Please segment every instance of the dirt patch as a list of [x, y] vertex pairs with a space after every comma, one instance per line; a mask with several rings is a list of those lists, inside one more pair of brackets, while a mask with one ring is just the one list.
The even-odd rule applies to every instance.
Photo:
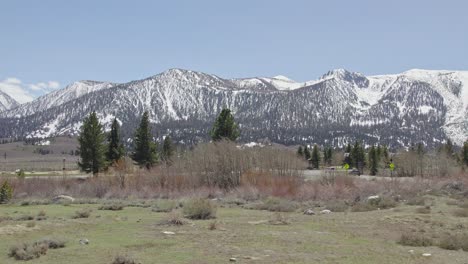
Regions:
[[9, 225], [0, 227], [0, 235], [12, 235], [20, 233], [28, 232], [39, 229], [39, 227], [35, 226], [36, 227], [29, 228], [24, 225], [19, 225]]

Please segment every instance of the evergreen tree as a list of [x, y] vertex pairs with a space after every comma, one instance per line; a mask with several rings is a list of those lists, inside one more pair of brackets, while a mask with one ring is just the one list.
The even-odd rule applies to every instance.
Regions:
[[378, 144], [376, 150], [377, 159], [378, 163], [380, 163], [383, 153], [383, 152], [382, 148], [380, 144]]
[[108, 149], [106, 155], [107, 160], [109, 164], [113, 164], [124, 156], [124, 148], [120, 138], [120, 126], [116, 118], [115, 117], [111, 126], [111, 130], [110, 133], [108, 137]]
[[354, 166], [362, 173], [363, 169], [366, 164], [365, 159], [365, 153], [364, 149], [358, 141], [356, 141], [351, 152], [351, 159]]
[[378, 162], [377, 151], [373, 144], [369, 151], [368, 155], [370, 174], [372, 175], [376, 175], [378, 171]]
[[302, 146], [299, 146], [298, 151], [297, 149], [297, 154], [299, 157], [303, 157], [304, 156], [304, 152]]
[[447, 139], [447, 141], [445, 145], [445, 150], [446, 154], [450, 157], [452, 157], [453, 153], [454, 153], [453, 144], [451, 140], [449, 139]]
[[389, 161], [389, 155], [388, 148], [385, 144], [382, 149], [382, 156], [384, 159], [385, 163], [388, 163]]
[[315, 143], [312, 151], [311, 160], [311, 161], [313, 168], [318, 169], [319, 169], [320, 161], [320, 153], [317, 145]]
[[345, 163], [343, 164], [348, 164], [350, 167], [352, 164], [352, 159], [351, 155], [352, 149], [351, 144], [350, 146], [349, 142], [345, 150], [345, 157], [343, 162]]
[[425, 152], [423, 143], [419, 142], [417, 145], [416, 151], [418, 158], [418, 165], [419, 175], [422, 176], [423, 176], [424, 164], [424, 156]]
[[468, 141], [466, 141], [463, 146], [461, 155], [461, 159], [462, 163], [466, 166], [468, 166]]
[[237, 125], [234, 120], [233, 116], [230, 109], [225, 108], [221, 112], [215, 121], [214, 125], [210, 132], [210, 135], [213, 141], [218, 141], [224, 139], [235, 141], [239, 137], [240, 133]]
[[7, 203], [12, 197], [13, 193], [13, 189], [9, 183], [5, 180], [0, 188], [0, 204]]
[[304, 157], [307, 161], [311, 158], [311, 154], [307, 146], [307, 144], [304, 148]]
[[325, 147], [324, 150], [324, 161], [327, 165], [331, 165], [333, 157], [333, 151], [332, 147]]
[[95, 176], [103, 169], [107, 166], [105, 157], [106, 149], [105, 143], [106, 139], [102, 126], [99, 121], [95, 112], [92, 112], [89, 116], [84, 119], [80, 134], [78, 138], [79, 145], [78, 149], [80, 153], [80, 160], [78, 164], [81, 170], [88, 173], [92, 172]]
[[171, 163], [172, 161], [172, 157], [174, 153], [174, 147], [171, 139], [170, 136], [166, 136], [163, 142], [162, 150], [161, 155], [161, 159], [165, 161], [167, 163]]
[[149, 169], [156, 163], [158, 158], [156, 150], [157, 147], [155, 142], [152, 140], [152, 136], [151, 131], [149, 120], [149, 115], [148, 111], [145, 111], [141, 120], [140, 124], [135, 133], [134, 138], [134, 150], [131, 156], [134, 161], [141, 167], [145, 167]]

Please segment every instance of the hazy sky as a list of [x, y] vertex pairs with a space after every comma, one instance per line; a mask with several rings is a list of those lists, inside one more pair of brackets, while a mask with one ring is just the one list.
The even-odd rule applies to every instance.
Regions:
[[172, 1], [120, 1], [88, 0], [70, 1], [2, 0], [0, 4], [0, 88], [22, 89], [32, 97], [63, 86], [73, 81], [86, 79], [122, 82], [148, 77], [170, 68], [184, 68], [217, 74], [222, 77], [272, 76], [282, 74], [298, 81], [315, 79], [331, 69], [342, 68], [367, 74], [397, 73], [413, 68], [468, 70], [468, 1], [412, 1], [408, 0], [376, 1], [271, 1], [240, 0], [230, 1]]

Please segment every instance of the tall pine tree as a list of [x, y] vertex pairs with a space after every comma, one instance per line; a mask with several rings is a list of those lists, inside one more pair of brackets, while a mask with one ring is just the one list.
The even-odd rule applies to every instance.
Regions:
[[466, 166], [468, 166], [468, 141], [466, 141], [463, 146], [461, 156], [462, 163]]
[[297, 154], [299, 157], [303, 157], [304, 154], [302, 146], [299, 146], [297, 152]]
[[377, 151], [374, 145], [373, 144], [369, 151], [368, 155], [370, 174], [372, 175], [376, 175], [378, 171], [378, 156]]
[[210, 135], [213, 141], [217, 141], [225, 139], [233, 141], [236, 141], [239, 136], [240, 136], [240, 132], [232, 114], [230, 109], [225, 108], [221, 112], [217, 118], [210, 132]]
[[163, 142], [163, 144], [161, 154], [161, 159], [167, 163], [171, 163], [172, 161], [172, 157], [174, 153], [174, 147], [171, 139], [170, 136], [166, 136]]
[[311, 154], [307, 146], [308, 145], [304, 146], [304, 157], [307, 161], [311, 158]]
[[350, 144], [348, 143], [346, 148], [345, 149], [345, 157], [343, 161], [344, 164], [349, 164], [347, 165], [352, 166], [352, 156], [351, 151], [352, 153], [352, 148]]
[[149, 120], [149, 115], [148, 111], [145, 111], [141, 120], [140, 124], [135, 133], [134, 138], [134, 150], [131, 156], [134, 161], [141, 167], [145, 167], [149, 169], [156, 163], [158, 158], [156, 148], [157, 148], [156, 143], [152, 140], [152, 136], [151, 131]]
[[80, 134], [78, 138], [79, 145], [78, 150], [80, 154], [80, 160], [78, 164], [81, 170], [90, 173], [92, 172], [95, 176], [103, 169], [107, 166], [105, 154], [106, 152], [106, 148], [105, 144], [106, 138], [102, 126], [99, 121], [95, 112], [92, 112], [89, 116], [84, 119]]
[[111, 130], [110, 133], [108, 137], [108, 147], [106, 155], [107, 160], [109, 164], [113, 164], [124, 156], [124, 148], [120, 138], [120, 126], [116, 118], [115, 117], [111, 126]]
[[320, 152], [318, 147], [315, 143], [312, 151], [311, 160], [312, 165], [314, 169], [319, 169], [321, 157], [320, 159]]

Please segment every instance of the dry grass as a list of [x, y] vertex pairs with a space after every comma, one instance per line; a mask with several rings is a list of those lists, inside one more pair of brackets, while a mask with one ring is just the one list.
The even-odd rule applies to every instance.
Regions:
[[257, 203], [254, 207], [254, 209], [261, 210], [266, 210], [274, 212], [292, 212], [298, 209], [299, 208], [299, 204], [293, 201], [276, 197], [269, 197], [261, 203]]
[[200, 220], [216, 218], [216, 213], [217, 209], [215, 204], [209, 200], [205, 199], [193, 199], [184, 204], [183, 211], [184, 217], [191, 219], [198, 220]]
[[90, 217], [92, 210], [88, 209], [83, 209], [75, 211], [75, 213], [72, 217], [72, 219], [73, 219], [89, 218]]
[[170, 212], [167, 218], [159, 222], [158, 225], [178, 226], [181, 226], [187, 224], [187, 221], [183, 219], [182, 215], [180, 213], [176, 212]]
[[114, 259], [112, 263], [113, 264], [141, 264], [137, 260], [130, 256], [126, 255], [117, 255]]
[[424, 207], [420, 207], [415, 210], [416, 213], [421, 214], [430, 214], [431, 212], [431, 208], [430, 206], [426, 206]]
[[453, 211], [453, 215], [459, 217], [468, 217], [468, 208], [461, 208], [463, 209], [458, 209]]
[[398, 243], [405, 246], [424, 247], [432, 246], [434, 244], [433, 240], [429, 237], [425, 236], [421, 234], [411, 233], [406, 233], [401, 235], [400, 240], [399, 238]]
[[111, 204], [106, 204], [102, 205], [97, 209], [100, 210], [105, 210], [116, 211], [123, 210], [124, 206], [123, 204], [117, 203], [113, 203]]

